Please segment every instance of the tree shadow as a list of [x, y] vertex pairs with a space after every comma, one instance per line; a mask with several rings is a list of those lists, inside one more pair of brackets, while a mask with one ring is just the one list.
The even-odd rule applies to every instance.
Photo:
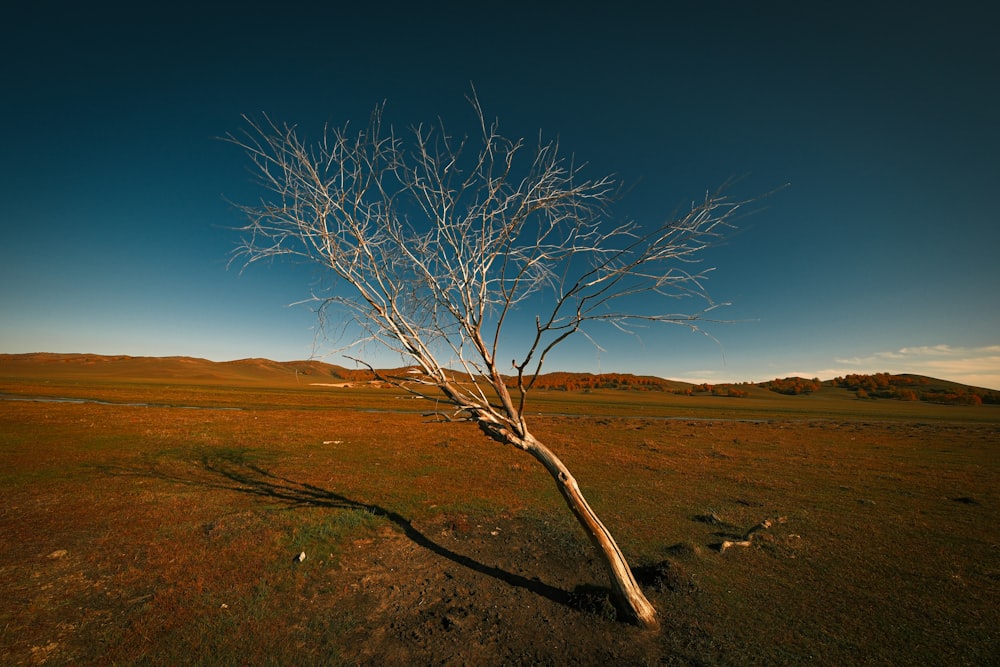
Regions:
[[[594, 604], [594, 587], [581, 587], [572, 592], [486, 564], [439, 544], [415, 527], [409, 519], [398, 513], [378, 505], [359, 502], [334, 491], [311, 484], [296, 481], [273, 473], [256, 463], [250, 450], [235, 448], [200, 449], [193, 459], [187, 459], [184, 466], [163, 466], [156, 460], [148, 460], [146, 466], [138, 468], [102, 467], [104, 473], [119, 476], [135, 476], [150, 477], [177, 484], [248, 494], [283, 503], [291, 509], [298, 507], [321, 507], [346, 510], [360, 510], [385, 519], [393, 523], [415, 544], [462, 567], [496, 579], [514, 587], [521, 588], [577, 611], [589, 611]], [[605, 596], [611, 592], [604, 589]]]

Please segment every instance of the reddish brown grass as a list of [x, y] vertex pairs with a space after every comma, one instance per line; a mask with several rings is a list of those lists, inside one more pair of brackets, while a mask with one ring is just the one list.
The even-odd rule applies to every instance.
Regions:
[[[360, 412], [347, 398], [390, 409], [401, 404], [391, 397], [336, 394], [343, 402], [321, 410], [316, 398], [260, 389], [109, 386], [76, 389], [122, 400], [255, 406], [237, 411], [0, 401], [0, 531], [0, 661], [5, 663], [202, 664], [750, 664], [988, 664], [999, 649], [997, 424], [919, 420], [776, 420], [747, 422], [611, 417], [538, 417], [535, 431], [567, 461], [595, 508], [620, 540], [664, 620], [662, 633], [651, 635], [614, 621], [601, 571], [545, 473], [521, 453], [486, 440], [469, 424], [430, 423], [417, 413]], [[718, 552], [718, 545], [766, 518], [784, 518], [744, 547]], [[614, 413], [616, 406], [578, 397], [576, 412]]]

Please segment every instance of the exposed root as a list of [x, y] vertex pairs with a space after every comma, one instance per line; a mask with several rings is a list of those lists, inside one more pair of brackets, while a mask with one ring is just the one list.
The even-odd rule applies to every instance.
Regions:
[[743, 535], [742, 539], [734, 540], [726, 540], [721, 543], [719, 549], [720, 553], [724, 553], [729, 548], [735, 546], [749, 547], [756, 533], [770, 528], [776, 524], [782, 524], [787, 521], [787, 517], [780, 517], [773, 519], [766, 519], [751, 528]]

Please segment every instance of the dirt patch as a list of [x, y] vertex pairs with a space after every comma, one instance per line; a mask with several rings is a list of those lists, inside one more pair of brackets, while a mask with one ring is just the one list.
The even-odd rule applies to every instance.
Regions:
[[[421, 528], [421, 533], [436, 546], [430, 548], [389, 527], [374, 538], [354, 543], [344, 555], [339, 569], [333, 573], [342, 592], [342, 604], [351, 606], [362, 620], [347, 637], [344, 653], [349, 662], [367, 665], [405, 664], [468, 665], [658, 664], [661, 659], [658, 635], [616, 621], [600, 565], [584, 553], [566, 554], [563, 536], [548, 537], [512, 518], [487, 525], [463, 525], [450, 518]], [[662, 565], [656, 572], [664, 582], [669, 576]], [[668, 595], [675, 582], [660, 589]], [[581, 540], [580, 551], [588, 548]]]

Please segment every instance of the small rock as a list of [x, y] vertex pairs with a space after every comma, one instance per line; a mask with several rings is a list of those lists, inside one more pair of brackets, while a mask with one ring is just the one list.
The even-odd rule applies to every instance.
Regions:
[[295, 563], [296, 562], [303, 562], [306, 558], [306, 553], [303, 551], [294, 558]]
[[68, 551], [64, 549], [60, 549], [52, 552], [48, 554], [48, 558], [53, 559], [57, 559], [65, 557], [68, 553]]

